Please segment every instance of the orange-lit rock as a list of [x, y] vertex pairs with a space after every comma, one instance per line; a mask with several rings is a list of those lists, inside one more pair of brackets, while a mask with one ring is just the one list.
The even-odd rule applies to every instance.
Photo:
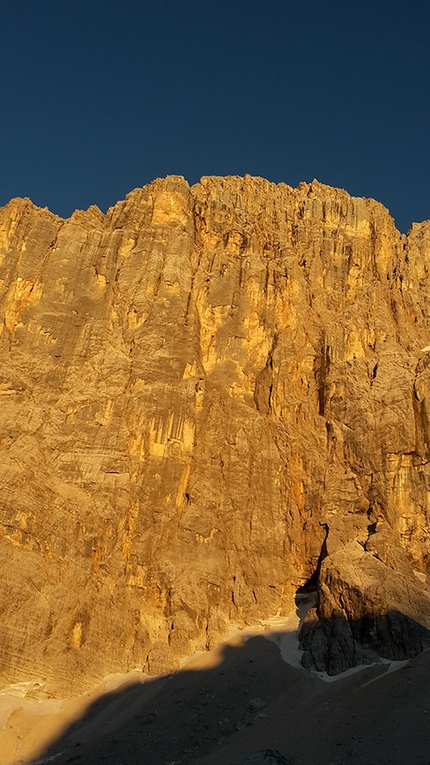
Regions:
[[370, 515], [376, 514], [388, 525], [400, 557], [425, 578], [429, 561], [429, 408], [430, 364], [429, 278], [430, 223], [414, 224], [407, 238], [399, 233], [384, 206], [314, 182], [294, 188], [252, 177], [204, 178], [194, 188], [175, 175], [135, 190], [103, 215], [95, 206], [64, 221], [26, 200], [13, 200], [0, 211], [0, 369], [1, 561], [0, 677], [2, 684], [42, 677], [49, 692], [68, 695], [90, 687], [107, 673], [141, 667], [156, 673], [175, 667], [180, 657], [217, 644], [230, 624], [238, 626], [292, 610], [294, 593], [316, 570], [325, 538], [335, 551], [356, 540], [365, 545]]

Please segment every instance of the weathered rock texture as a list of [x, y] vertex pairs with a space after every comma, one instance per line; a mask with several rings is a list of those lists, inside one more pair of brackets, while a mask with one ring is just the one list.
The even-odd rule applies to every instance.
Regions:
[[242, 765], [291, 765], [291, 761], [288, 761], [279, 751], [267, 749], [256, 753], [247, 758]]
[[[1, 527], [0, 676], [3, 684], [31, 678], [47, 678], [46, 690], [61, 694], [80, 691], [110, 672], [143, 665], [152, 674], [174, 667], [179, 657], [218, 643], [229, 623], [240, 625], [292, 609], [294, 591], [317, 572], [320, 576], [319, 618], [340, 615], [351, 621], [365, 612], [330, 584], [330, 578], [354, 588], [356, 576], [401, 565], [403, 581], [415, 583], [408, 618], [428, 624], [428, 608], [419, 621], [430, 550], [429, 519], [430, 345], [430, 222], [413, 225], [407, 237], [400, 234], [384, 206], [314, 182], [294, 188], [250, 177], [206, 178], [191, 189], [181, 177], [169, 177], [136, 190], [103, 215], [95, 206], [64, 221], [27, 200], [13, 199], [0, 213], [1, 405], [0, 409]], [[351, 544], [358, 562], [354, 577], [340, 559]]]

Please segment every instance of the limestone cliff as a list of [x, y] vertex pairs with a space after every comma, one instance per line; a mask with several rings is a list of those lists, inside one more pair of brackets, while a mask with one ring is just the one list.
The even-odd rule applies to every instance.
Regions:
[[[229, 624], [240, 625], [292, 610], [295, 592], [314, 576], [321, 583], [316, 618], [356, 619], [358, 611], [326, 584], [334, 570], [338, 581], [350, 581], [339, 568], [339, 557], [359, 548], [360, 567], [369, 559], [391, 572], [398, 564], [421, 598], [427, 599], [426, 576], [430, 563], [429, 506], [430, 372], [430, 222], [413, 225], [407, 237], [399, 233], [384, 206], [314, 182], [294, 188], [252, 177], [204, 178], [192, 188], [176, 175], [135, 190], [103, 215], [95, 206], [63, 220], [19, 198], [0, 210], [0, 370], [1, 562], [0, 678], [3, 684], [40, 676], [49, 692], [68, 694], [87, 688], [107, 673], [143, 665], [151, 674], [176, 666], [179, 657], [218, 644]], [[413, 603], [407, 615], [417, 618]], [[430, 612], [420, 622], [430, 625]]]

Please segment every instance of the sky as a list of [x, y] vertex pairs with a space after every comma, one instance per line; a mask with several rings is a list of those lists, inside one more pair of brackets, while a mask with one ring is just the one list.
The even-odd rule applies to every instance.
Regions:
[[429, 174], [430, 163], [430, 0], [53, 0], [0, 0], [0, 206], [14, 196], [23, 196], [63, 217], [95, 203], [104, 211], [132, 189], [169, 174], [183, 175], [191, 185], [204, 175], [255, 175], [293, 186], [316, 178], [322, 183], [346, 189], [351, 195], [375, 198], [387, 207], [404, 233], [412, 222], [430, 218]]

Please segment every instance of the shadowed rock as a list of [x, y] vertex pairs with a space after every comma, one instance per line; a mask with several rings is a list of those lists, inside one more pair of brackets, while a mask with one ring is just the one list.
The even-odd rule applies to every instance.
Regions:
[[376, 662], [381, 658], [392, 660], [404, 660], [430, 647], [430, 600], [426, 587], [403, 562], [396, 571], [386, 565], [372, 553], [368, 552], [357, 542], [352, 542], [323, 559], [320, 570], [316, 607], [310, 610], [303, 622], [300, 633], [301, 646], [305, 652], [302, 659], [303, 666], [334, 675], [358, 665]]
[[256, 753], [247, 758], [241, 765], [292, 765], [291, 761], [282, 755], [278, 750], [267, 749]]

